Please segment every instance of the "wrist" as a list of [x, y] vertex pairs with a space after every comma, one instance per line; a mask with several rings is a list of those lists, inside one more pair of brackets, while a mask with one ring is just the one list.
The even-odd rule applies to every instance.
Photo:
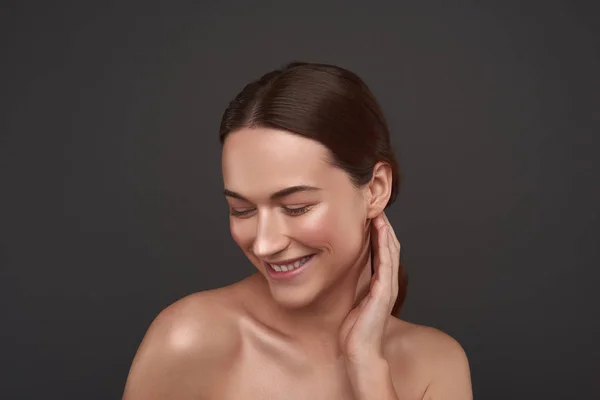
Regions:
[[347, 369], [349, 377], [351, 381], [354, 393], [357, 400], [369, 400], [374, 399], [397, 400], [397, 398], [393, 385], [388, 362], [384, 358], [377, 357], [359, 362], [354, 362], [347, 364]]

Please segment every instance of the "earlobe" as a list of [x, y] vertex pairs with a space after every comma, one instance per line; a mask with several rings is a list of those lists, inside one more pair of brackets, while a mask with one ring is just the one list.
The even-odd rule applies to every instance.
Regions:
[[369, 210], [368, 215], [369, 220], [373, 219], [380, 215], [383, 211], [385, 207], [386, 206], [380, 207], [378, 203], [377, 205], [373, 205]]

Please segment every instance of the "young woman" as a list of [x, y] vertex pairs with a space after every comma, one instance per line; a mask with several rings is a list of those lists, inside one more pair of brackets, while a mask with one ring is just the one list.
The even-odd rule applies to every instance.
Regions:
[[[303, 399], [353, 399], [357, 400], [428, 399], [466, 400], [472, 398], [469, 365], [463, 349], [454, 339], [435, 329], [409, 323], [396, 318], [406, 294], [406, 279], [400, 260], [400, 244], [383, 210], [395, 200], [400, 181], [399, 169], [391, 148], [389, 130], [376, 100], [361, 79], [349, 71], [331, 65], [292, 63], [247, 85], [225, 110], [219, 134], [223, 144], [222, 169], [226, 199], [230, 209], [230, 228], [232, 237], [258, 271], [254, 275], [229, 286], [187, 296], [162, 311], [151, 325], [132, 364], [124, 396], [125, 400], [180, 399]], [[204, 268], [228, 268], [224, 265], [208, 265]]]

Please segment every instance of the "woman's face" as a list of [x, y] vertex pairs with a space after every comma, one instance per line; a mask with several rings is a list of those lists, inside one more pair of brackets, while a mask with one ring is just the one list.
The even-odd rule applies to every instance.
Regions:
[[[367, 241], [367, 203], [363, 191], [353, 186], [346, 172], [327, 163], [329, 151], [320, 143], [288, 132], [265, 128], [245, 128], [228, 135], [223, 147], [222, 168], [226, 198], [230, 209], [230, 229], [233, 238], [257, 269], [265, 276], [274, 299], [286, 307], [301, 307], [308, 304], [341, 279], [350, 268], [358, 263]], [[312, 256], [307, 263], [296, 271], [277, 272], [275, 267], [306, 256]]]

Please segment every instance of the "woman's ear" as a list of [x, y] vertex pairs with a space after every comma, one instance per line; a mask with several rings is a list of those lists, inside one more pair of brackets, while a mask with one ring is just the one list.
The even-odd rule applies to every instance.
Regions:
[[392, 184], [392, 170], [389, 164], [382, 162], [378, 162], [374, 167], [372, 177], [366, 188], [367, 190], [367, 219], [373, 219], [383, 212], [391, 196]]

